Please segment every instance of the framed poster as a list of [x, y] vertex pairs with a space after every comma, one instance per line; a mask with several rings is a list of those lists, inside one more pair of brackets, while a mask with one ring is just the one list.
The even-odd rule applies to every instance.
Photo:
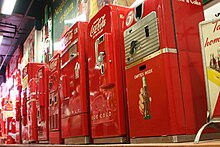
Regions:
[[214, 19], [216, 20], [207, 21], [200, 23], [199, 28], [200, 26], [200, 33], [201, 43], [203, 58], [204, 70], [206, 85], [207, 98], [208, 106], [208, 110], [210, 114], [210, 118], [216, 117], [220, 117], [220, 108], [220, 103], [218, 102], [220, 97], [220, 19]]
[[198, 132], [195, 138], [194, 143], [198, 143], [201, 135], [203, 131], [207, 126], [212, 125], [219, 124], [220, 122], [220, 20], [219, 18], [217, 19], [210, 20], [208, 21], [204, 21], [199, 24], [200, 37], [203, 60], [204, 70], [206, 89], [207, 102], [208, 106], [207, 117], [207, 123], [202, 126]]

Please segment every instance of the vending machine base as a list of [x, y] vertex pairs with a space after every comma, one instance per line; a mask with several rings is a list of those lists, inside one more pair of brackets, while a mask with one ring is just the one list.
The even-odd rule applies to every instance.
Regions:
[[39, 141], [39, 144], [49, 144], [49, 141], [45, 140], [46, 141]]
[[64, 144], [88, 144], [92, 141], [90, 141], [90, 137], [86, 136], [82, 136], [84, 137], [79, 137], [69, 138], [65, 138], [64, 140]]
[[112, 137], [110, 138], [104, 138], [94, 139], [93, 143], [94, 141], [95, 145], [97, 143], [98, 144], [105, 143], [109, 142], [107, 143], [123, 143], [128, 142], [127, 139], [127, 137]]
[[[134, 144], [147, 143], [145, 142], [150, 143], [175, 143], [186, 142], [190, 142], [194, 140], [195, 136], [196, 135], [175, 135], [173, 136], [167, 136], [153, 137], [137, 138], [132, 138], [130, 139], [130, 143]], [[220, 137], [220, 133], [210, 133], [208, 134], [204, 134], [201, 138], [201, 140], [218, 139]]]
[[62, 144], [63, 143], [63, 139], [61, 137], [61, 132], [59, 131], [50, 131], [49, 134], [50, 138], [49, 139], [49, 143], [52, 144]]

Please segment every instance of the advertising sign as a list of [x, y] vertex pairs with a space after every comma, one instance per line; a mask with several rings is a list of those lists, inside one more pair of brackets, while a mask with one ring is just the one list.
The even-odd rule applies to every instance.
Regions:
[[12, 57], [11, 57], [9, 65], [11, 66], [9, 66], [9, 70], [10, 76], [11, 76], [17, 67], [20, 54], [21, 49], [20, 45], [15, 51]]
[[204, 69], [206, 81], [206, 87], [208, 106], [210, 120], [217, 117], [220, 117], [220, 104], [219, 100], [220, 96], [220, 19], [214, 19], [216, 20], [206, 21], [200, 23], [200, 34], [203, 57], [203, 59]]
[[214, 19], [220, 18], [220, 11], [219, 6], [220, 8], [220, 2], [219, 2], [215, 4], [210, 6], [211, 7], [207, 7], [210, 5], [205, 6], [207, 5], [204, 6], [204, 13], [205, 19], [206, 21]]
[[24, 43], [23, 56], [23, 63], [22, 63], [24, 67], [28, 62], [34, 62], [34, 49], [35, 33], [35, 28], [33, 28], [29, 35]]

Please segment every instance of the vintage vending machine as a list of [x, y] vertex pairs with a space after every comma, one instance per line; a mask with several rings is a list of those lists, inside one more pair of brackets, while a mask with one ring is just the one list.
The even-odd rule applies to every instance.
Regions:
[[203, 14], [202, 0], [187, 1], [181, 0], [172, 0], [168, 1], [162, 0], [146, 0], [138, 5], [134, 9], [129, 11], [125, 17], [124, 39], [125, 53], [125, 63], [128, 105], [130, 137], [132, 143], [153, 142], [177, 142], [193, 140], [194, 135], [206, 120], [206, 112], [207, 110], [204, 78], [200, 45], [198, 23], [204, 19]]
[[[1, 144], [4, 144], [7, 136], [6, 135], [6, 125], [5, 114], [3, 109], [0, 109], [0, 113], [1, 111], [0, 116], [0, 123], [1, 127], [0, 125], [1, 129], [1, 139], [0, 137]], [[3, 97], [1, 100], [1, 106], [4, 107], [5, 99], [7, 98]]]
[[37, 117], [36, 100], [36, 77], [31, 78], [28, 84], [27, 95], [27, 117], [28, 139], [29, 143], [36, 143], [38, 142], [37, 129], [38, 129], [37, 126]]
[[61, 56], [61, 116], [61, 120], [62, 138], [64, 138], [64, 144], [86, 144], [91, 142], [90, 138], [89, 121], [89, 108], [88, 87], [86, 59], [85, 55], [85, 51], [87, 40], [86, 41], [87, 22], [76, 22], [73, 26], [72, 25], [62, 38], [63, 48]]
[[126, 105], [124, 67], [124, 59], [123, 55], [124, 53], [122, 31], [124, 19], [125, 15], [129, 8], [119, 6], [111, 5], [105, 5], [90, 21], [88, 27], [88, 44], [87, 48], [88, 66], [89, 80], [90, 102], [91, 127], [92, 137], [95, 143], [122, 143], [127, 142], [127, 133], [128, 121], [126, 115]]
[[63, 143], [63, 140], [61, 136], [61, 108], [60, 89], [60, 53], [58, 53], [50, 59], [49, 64], [49, 143], [54, 144], [59, 144]]
[[21, 140], [21, 122], [22, 124], [21, 119], [21, 94], [22, 90], [21, 79], [21, 72], [18, 68], [15, 73], [15, 86], [17, 90], [16, 100], [15, 107], [15, 115], [16, 131], [16, 143], [20, 143], [18, 144], [22, 143]]
[[7, 136], [6, 140], [6, 144], [14, 144], [15, 142], [14, 138], [10, 135], [12, 135], [12, 132], [13, 134], [15, 130], [15, 126], [14, 123], [15, 125], [13, 118], [14, 117], [7, 117], [6, 120], [6, 134]]
[[49, 117], [48, 113], [49, 93], [49, 86], [48, 88], [49, 82], [49, 78], [48, 80], [49, 73], [49, 69], [47, 64], [43, 64], [41, 68], [38, 69], [36, 76], [36, 99], [37, 119], [37, 129], [38, 139], [39, 143], [48, 143], [49, 141]]
[[28, 108], [27, 104], [28, 92], [28, 85], [31, 79], [35, 78], [36, 76], [37, 71], [43, 66], [41, 63], [28, 63], [22, 70], [22, 86], [21, 103], [21, 125], [22, 143], [29, 143], [28, 130], [28, 112], [27, 108]]

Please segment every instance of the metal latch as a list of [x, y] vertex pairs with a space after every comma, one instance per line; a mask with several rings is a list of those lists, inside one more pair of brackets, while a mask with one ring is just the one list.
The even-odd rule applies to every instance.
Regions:
[[75, 79], [78, 79], [79, 77], [80, 64], [77, 62], [74, 69], [75, 71]]

